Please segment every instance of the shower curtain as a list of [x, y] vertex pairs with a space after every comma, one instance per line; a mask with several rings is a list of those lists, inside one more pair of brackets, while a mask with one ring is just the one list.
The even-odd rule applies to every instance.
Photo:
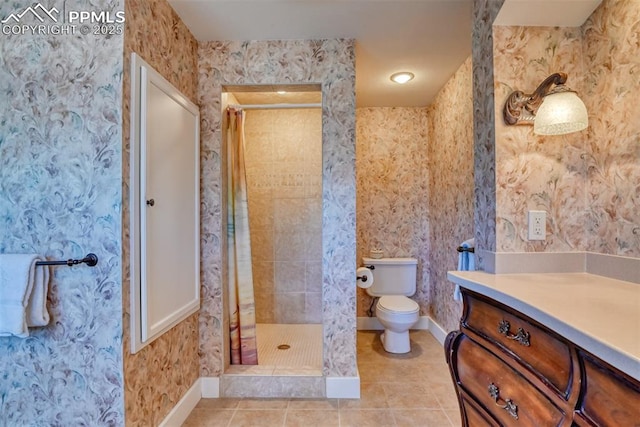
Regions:
[[228, 206], [227, 213], [228, 223], [227, 238], [228, 236], [229, 317], [231, 360], [231, 364], [254, 365], [258, 364], [257, 352], [255, 316], [255, 304], [253, 288], [253, 280], [251, 260], [251, 249], [247, 197], [247, 189], [244, 159], [244, 112], [240, 109], [227, 108], [226, 146], [227, 150]]

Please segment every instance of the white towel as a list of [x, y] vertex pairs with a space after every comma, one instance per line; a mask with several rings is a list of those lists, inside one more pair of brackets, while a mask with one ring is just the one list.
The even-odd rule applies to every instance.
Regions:
[[29, 335], [28, 326], [46, 326], [49, 322], [49, 316], [46, 306], [49, 276], [48, 266], [36, 266], [36, 262], [46, 259], [36, 254], [0, 254], [0, 336], [12, 336], [25, 337]]
[[[475, 270], [475, 257], [473, 253], [467, 251], [463, 251], [459, 253], [458, 266], [458, 271], [471, 271]], [[475, 239], [472, 238], [464, 241], [459, 245], [463, 248], [475, 248]], [[462, 301], [462, 297], [459, 285], [456, 284], [454, 291], [454, 301]]]

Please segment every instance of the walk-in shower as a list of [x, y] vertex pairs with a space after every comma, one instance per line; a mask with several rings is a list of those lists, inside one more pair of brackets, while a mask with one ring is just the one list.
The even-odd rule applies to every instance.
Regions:
[[318, 89], [298, 91], [291, 87], [271, 87], [266, 90], [254, 87], [229, 87], [223, 97], [223, 108], [242, 112], [244, 155], [251, 255], [251, 264], [255, 310], [256, 336], [259, 367], [315, 369], [321, 376], [322, 364], [322, 121], [321, 93]]

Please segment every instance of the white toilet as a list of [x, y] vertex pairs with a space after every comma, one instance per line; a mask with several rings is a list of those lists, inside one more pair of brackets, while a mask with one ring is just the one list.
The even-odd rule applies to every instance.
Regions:
[[382, 343], [385, 350], [390, 353], [408, 353], [410, 349], [409, 329], [419, 321], [419, 305], [408, 297], [414, 294], [416, 290], [416, 281], [417, 259], [411, 258], [363, 258], [364, 266], [373, 266], [373, 284], [365, 289], [368, 294], [374, 297], [380, 297], [375, 308], [376, 316], [385, 329], [381, 337]]

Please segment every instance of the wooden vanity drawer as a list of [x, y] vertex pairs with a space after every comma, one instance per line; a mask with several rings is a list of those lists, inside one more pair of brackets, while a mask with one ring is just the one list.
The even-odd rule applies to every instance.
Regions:
[[483, 411], [477, 407], [477, 403], [463, 395], [461, 398], [463, 410], [463, 425], [473, 427], [500, 427], [500, 425]]
[[465, 290], [465, 313], [462, 322], [463, 326], [504, 350], [551, 388], [566, 401], [569, 397], [573, 378], [573, 362], [570, 345], [554, 333], [543, 326], [494, 301]]
[[589, 420], [593, 425], [623, 427], [640, 426], [640, 384], [636, 381], [597, 359], [586, 353], [580, 352], [580, 357], [583, 364], [583, 370], [584, 380], [582, 386], [582, 396], [579, 406], [579, 411], [581, 415]]
[[490, 351], [463, 334], [459, 334], [453, 341], [450, 364], [454, 377], [462, 390], [467, 394], [475, 399], [479, 405], [494, 417], [500, 425], [535, 426], [558, 426], [571, 424], [571, 413], [567, 418], [566, 414], [552, 403], [550, 399], [538, 390], [519, 373], [513, 369]]

